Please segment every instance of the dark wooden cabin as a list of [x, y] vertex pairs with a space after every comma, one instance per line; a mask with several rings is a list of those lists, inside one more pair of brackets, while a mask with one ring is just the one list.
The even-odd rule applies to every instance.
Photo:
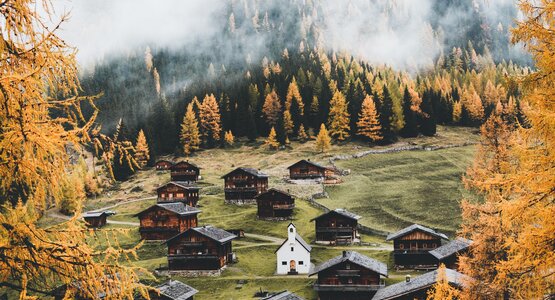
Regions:
[[257, 207], [258, 209], [257, 214], [258, 218], [263, 219], [267, 219], [284, 220], [291, 219], [295, 205], [295, 198], [288, 193], [272, 188], [267, 191], [260, 194], [255, 197], [257, 202]]
[[158, 188], [157, 189], [158, 199], [158, 203], [181, 202], [187, 205], [196, 207], [199, 199], [199, 187], [189, 185], [188, 182], [181, 182], [171, 181]]
[[316, 241], [317, 243], [332, 244], [332, 245], [339, 244], [349, 244], [359, 240], [357, 231], [358, 221], [361, 217], [355, 214], [349, 212], [343, 209], [336, 209], [330, 211], [311, 220], [311, 221], [315, 221]]
[[230, 172], [222, 177], [224, 179], [225, 203], [242, 204], [248, 204], [255, 203], [255, 197], [268, 189], [268, 175], [261, 173], [258, 169], [240, 167]]
[[290, 179], [298, 180], [311, 179], [324, 179], [333, 176], [334, 172], [331, 168], [326, 167], [313, 162], [309, 160], [305, 160], [303, 159], [288, 167], [290, 175]]
[[194, 164], [187, 161], [182, 161], [172, 165], [170, 169], [171, 177], [171, 181], [194, 182], [198, 181], [200, 177], [200, 168]]
[[317, 274], [318, 278], [314, 286], [314, 290], [318, 292], [318, 296], [320, 300], [344, 299], [370, 299], [377, 291], [385, 286], [382, 276], [388, 277], [387, 267], [385, 264], [354, 251], [343, 251], [342, 255], [333, 258], [316, 267], [309, 275], [310, 276]]
[[[171, 279], [167, 281], [160, 285], [156, 286], [157, 291], [149, 291], [149, 295], [151, 300], [194, 300], [194, 295], [198, 293], [198, 291], [192, 287], [180, 281]], [[138, 299], [143, 299], [142, 297]]]
[[86, 223], [87, 226], [93, 228], [99, 228], [106, 225], [107, 223], [107, 218], [108, 214], [105, 212], [86, 212], [83, 214], [83, 218]]
[[[437, 282], [438, 270], [435, 270], [414, 278], [407, 275], [406, 280], [386, 287], [377, 291], [372, 300], [427, 300], [427, 293], [433, 285]], [[469, 281], [469, 277], [450, 269], [445, 269], [446, 278], [450, 285], [461, 290], [468, 279]]]
[[466, 239], [460, 237], [450, 242], [429, 252], [433, 256], [437, 259], [437, 265], [444, 264], [447, 268], [457, 270], [459, 266], [459, 256], [467, 253], [473, 241]]
[[233, 261], [232, 245], [232, 241], [236, 236], [224, 230], [210, 226], [203, 226], [190, 228], [184, 232], [166, 241], [168, 249], [168, 264], [169, 270], [219, 270]]
[[172, 203], [158, 203], [135, 215], [140, 219], [140, 226], [139, 230], [142, 239], [149, 240], [166, 240], [192, 227], [198, 226], [197, 214], [201, 212], [199, 209], [186, 205], [181, 202], [176, 202]]
[[442, 239], [448, 240], [447, 236], [434, 230], [417, 224], [414, 224], [395, 233], [388, 235], [386, 240], [388, 241], [393, 240], [394, 246], [394, 260], [396, 267], [405, 268], [430, 268], [437, 267], [437, 259], [429, 253], [442, 245]]
[[173, 162], [166, 160], [160, 160], [155, 163], [155, 169], [160, 171], [163, 170], [169, 170], [173, 164]]
[[267, 296], [261, 299], [262, 300], [304, 300], [304, 298], [302, 298], [299, 296], [293, 293], [286, 290], [279, 292], [270, 294]]

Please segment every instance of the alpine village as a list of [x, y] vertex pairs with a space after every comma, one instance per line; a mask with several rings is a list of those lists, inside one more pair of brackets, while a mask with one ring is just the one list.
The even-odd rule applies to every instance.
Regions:
[[0, 233], [0, 300], [71, 299], [122, 299], [395, 300], [555, 300], [555, 30], [555, 3], [551, 0], [284, 0], [196, 0], [134, 1], [0, 0]]

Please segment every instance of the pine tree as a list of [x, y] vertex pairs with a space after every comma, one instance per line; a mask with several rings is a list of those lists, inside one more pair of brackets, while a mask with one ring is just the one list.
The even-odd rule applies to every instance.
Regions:
[[184, 154], [188, 156], [193, 152], [199, 149], [200, 143], [200, 136], [199, 131], [198, 124], [193, 107], [193, 102], [188, 104], [185, 115], [182, 122], [181, 127], [180, 141], [183, 148]]
[[232, 147], [234, 144], [234, 137], [231, 130], [229, 130], [225, 132], [224, 137], [224, 141], [226, 145]]
[[384, 84], [382, 92], [383, 97], [378, 110], [379, 112], [379, 121], [381, 125], [382, 129], [382, 138], [383, 136], [382, 142], [387, 144], [395, 141], [395, 135], [392, 129], [392, 122], [391, 124], [393, 113], [393, 103], [388, 90]]
[[272, 127], [276, 126], [280, 117], [282, 107], [278, 96], [276, 92], [273, 90], [266, 96], [262, 111], [265, 117], [267, 124]]
[[357, 134], [368, 139], [372, 142], [376, 142], [382, 140], [381, 131], [381, 127], [379, 123], [379, 117], [373, 100], [371, 96], [367, 95], [363, 101], [361, 111], [359, 115], [359, 120], [357, 123]]
[[208, 146], [213, 146], [220, 141], [221, 133], [221, 127], [220, 114], [218, 104], [214, 95], [210, 94], [205, 96], [200, 107], [199, 115], [200, 125], [200, 133], [201, 139], [204, 144]]
[[309, 138], [308, 134], [306, 132], [304, 125], [301, 123], [300, 127], [299, 125], [298, 136], [297, 134], [299, 141], [304, 142], [308, 140]]
[[138, 134], [135, 147], [135, 159], [137, 162], [140, 168], [143, 168], [148, 162], [150, 158], [149, 151], [148, 143], [147, 142], [146, 137], [142, 129], [141, 129]]
[[324, 124], [321, 124], [319, 133], [318, 134], [316, 140], [315, 146], [317, 151], [321, 153], [325, 152], [331, 148], [331, 139], [326, 128]]
[[404, 93], [403, 104], [404, 128], [400, 131], [400, 135], [404, 137], [414, 137], [418, 136], [418, 126], [417, 115], [413, 108], [413, 97], [409, 91], [409, 90], [406, 86]]
[[270, 148], [268, 149], [274, 150], [278, 148], [279, 147], [279, 143], [276, 138], [276, 132], [274, 127], [272, 127], [268, 136], [264, 144]]
[[338, 141], [343, 141], [349, 137], [349, 133], [350, 129], [349, 124], [350, 118], [347, 108], [347, 103], [344, 95], [340, 91], [336, 90], [330, 102], [330, 109], [329, 113], [328, 122], [329, 132], [332, 137]]

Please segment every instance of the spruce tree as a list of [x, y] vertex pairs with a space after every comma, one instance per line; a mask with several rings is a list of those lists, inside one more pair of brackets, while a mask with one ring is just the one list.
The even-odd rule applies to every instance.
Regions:
[[431, 91], [429, 91], [424, 94], [422, 104], [421, 106], [422, 114], [420, 118], [420, 131], [423, 135], [428, 136], [432, 136], [436, 134], [436, 119], [435, 115], [431, 101], [431, 94], [430, 96]]
[[359, 114], [359, 119], [357, 123], [357, 134], [371, 141], [372, 142], [376, 142], [382, 140], [381, 131], [381, 127], [379, 121], [379, 117], [373, 100], [371, 96], [367, 95], [363, 101], [362, 104], [361, 110]]
[[403, 100], [403, 106], [404, 126], [400, 132], [400, 135], [407, 138], [410, 137], [414, 137], [418, 136], [418, 123], [417, 116], [416, 112], [412, 108], [413, 104], [413, 100], [411, 95], [407, 87], [405, 87], [404, 95]]
[[383, 90], [383, 98], [380, 104], [379, 113], [379, 121], [382, 127], [381, 134], [383, 138], [382, 141], [383, 143], [388, 144], [394, 142], [396, 139], [395, 135], [392, 129], [392, 125], [391, 121], [393, 116], [393, 103], [386, 85], [384, 85]]

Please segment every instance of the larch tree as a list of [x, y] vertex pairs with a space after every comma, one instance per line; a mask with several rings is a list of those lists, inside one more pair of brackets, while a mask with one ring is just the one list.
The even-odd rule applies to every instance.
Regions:
[[307, 133], [303, 124], [301, 123], [299, 127], [297, 136], [298, 136], [299, 141], [303, 142], [308, 140], [309, 138], [308, 134]]
[[273, 127], [277, 125], [280, 117], [281, 117], [281, 113], [282, 107], [280, 100], [276, 92], [273, 89], [266, 97], [263, 105], [262, 112], [265, 118], [268, 125]]
[[287, 136], [291, 136], [294, 132], [294, 123], [290, 112], [288, 111], [290, 110], [286, 110], [283, 114], [283, 124], [284, 130]]
[[226, 145], [232, 147], [234, 145], [234, 141], [235, 139], [233, 134], [231, 130], [229, 130], [225, 132], [224, 137], [224, 141]]
[[266, 140], [264, 144], [269, 147], [269, 149], [275, 150], [276, 149], [279, 147], [279, 143], [276, 136], [277, 136], [276, 131], [274, 127], [272, 127]]
[[349, 125], [350, 122], [346, 98], [340, 91], [336, 90], [330, 102], [330, 109], [328, 119], [328, 124], [330, 136], [338, 141], [343, 141], [349, 137], [350, 126]]
[[555, 87], [555, 50], [552, 45], [555, 38], [555, 6], [549, 1], [536, 1], [526, 0], [519, 3], [523, 16], [513, 31], [513, 42], [522, 42], [534, 58], [536, 70], [522, 81], [523, 94], [522, 105], [528, 126], [517, 127], [514, 131], [500, 136], [498, 126], [484, 125], [483, 130], [483, 140], [491, 141], [481, 147], [472, 170], [468, 176], [468, 184], [484, 196], [485, 203], [463, 203], [463, 234], [475, 241], [469, 255], [462, 260], [462, 271], [477, 276], [484, 283], [478, 288], [465, 289], [465, 299], [487, 299], [503, 297], [513, 299], [543, 299], [552, 297], [555, 290], [555, 182], [555, 102]]
[[205, 96], [200, 107], [199, 113], [200, 133], [201, 139], [204, 144], [208, 146], [213, 146], [220, 141], [221, 135], [221, 118], [218, 104], [214, 95], [210, 94]]
[[381, 127], [379, 121], [379, 116], [375, 106], [374, 101], [370, 95], [367, 95], [362, 102], [362, 106], [361, 111], [359, 115], [359, 120], [357, 123], [357, 135], [361, 136], [368, 139], [372, 142], [380, 141], [383, 137], [381, 135]]
[[[0, 217], [0, 287], [16, 292], [20, 299], [35, 299], [51, 296], [54, 289], [61, 285], [78, 286], [65, 292], [65, 299], [76, 298], [77, 294], [85, 298], [97, 298], [99, 292], [113, 291], [112, 299], [132, 299], [137, 289], [146, 296], [147, 288], [139, 283], [138, 269], [124, 266], [120, 262], [135, 254], [134, 250], [121, 250], [115, 241], [109, 249], [104, 250], [90, 243], [91, 234], [76, 217], [45, 230], [37, 225], [37, 220], [46, 208], [59, 205], [63, 194], [63, 183], [71, 166], [68, 149], [80, 150], [82, 145], [91, 141], [91, 127], [98, 112], [91, 99], [79, 97], [77, 93], [80, 89], [74, 50], [56, 35], [59, 25], [67, 20], [67, 16], [55, 17], [50, 1], [14, 0], [0, 4], [1, 31], [2, 41], [0, 73], [0, 186], [2, 200], [12, 200], [16, 204], [4, 203]], [[80, 109], [83, 100], [89, 100], [93, 110], [92, 118], [85, 119]], [[75, 211], [79, 212], [82, 205], [77, 201]], [[39, 14], [35, 9], [40, 6], [43, 11]]]
[[316, 139], [315, 146], [317, 151], [321, 153], [325, 152], [331, 148], [331, 139], [327, 130], [324, 124], [321, 124], [319, 132]]
[[140, 168], [143, 168], [148, 162], [150, 158], [150, 154], [148, 145], [145, 134], [144, 133], [142, 129], [141, 129], [138, 134], [135, 146], [135, 151], [134, 155], [137, 162]]
[[426, 300], [459, 300], [460, 291], [449, 283], [446, 272], [446, 268], [444, 264], [441, 264], [437, 270], [437, 275], [436, 282], [428, 291]]
[[183, 152], [188, 156], [193, 152], [199, 149], [200, 143], [200, 135], [198, 126], [198, 122], [193, 108], [193, 102], [188, 104], [184, 118], [181, 126], [180, 141], [183, 148]]

